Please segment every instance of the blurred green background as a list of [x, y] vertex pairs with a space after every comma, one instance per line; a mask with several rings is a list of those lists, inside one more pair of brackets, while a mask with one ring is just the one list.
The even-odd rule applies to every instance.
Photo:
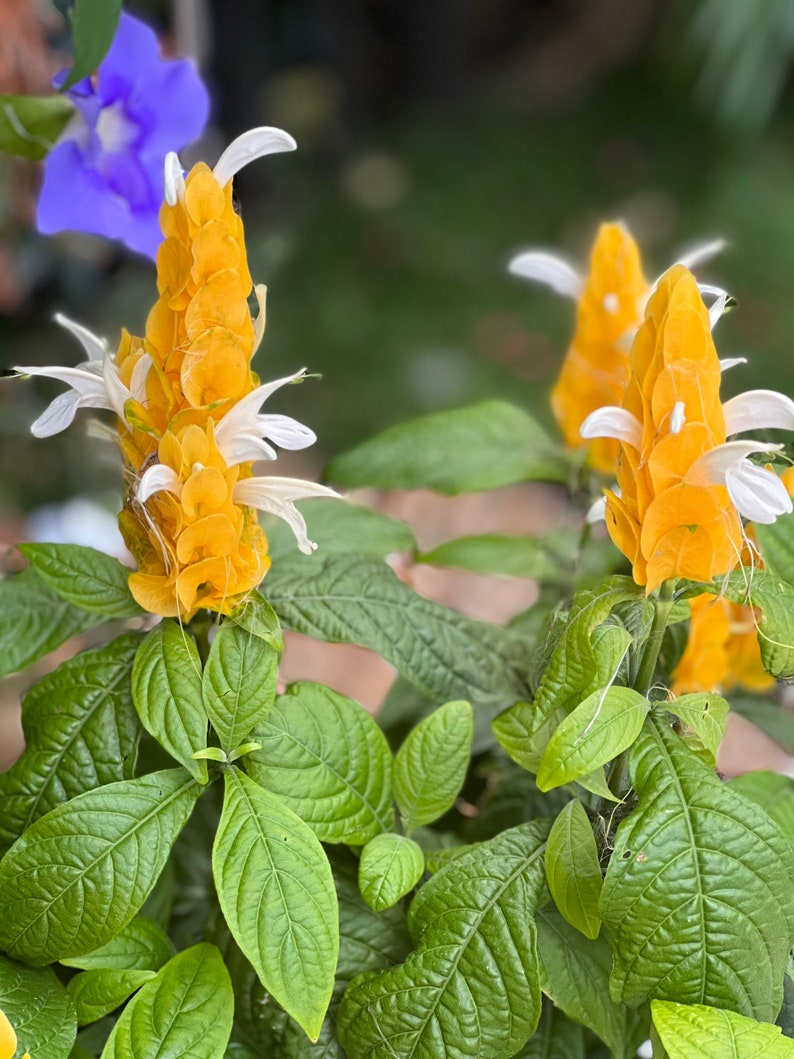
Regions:
[[[716, 332], [720, 356], [748, 355], [751, 363], [726, 377], [727, 393], [760, 385], [794, 394], [794, 106], [789, 73], [794, 44], [794, 0], [667, 2], [661, 0], [395, 0], [155, 0], [124, 5], [157, 27], [169, 48], [199, 55], [214, 98], [214, 126], [200, 147], [182, 158], [214, 160], [231, 137], [256, 123], [282, 126], [297, 136], [299, 152], [261, 160], [243, 173], [238, 188], [254, 281], [268, 283], [268, 330], [254, 366], [265, 379], [306, 367], [323, 378], [280, 394], [269, 410], [291, 413], [318, 431], [314, 466], [393, 422], [418, 413], [502, 395], [533, 411], [553, 430], [546, 400], [573, 326], [573, 303], [506, 274], [509, 257], [530, 245], [555, 249], [584, 264], [598, 222], [624, 218], [642, 247], [647, 277], [657, 276], [683, 246], [714, 236], [726, 236], [731, 246], [698, 276], [727, 287], [739, 304]], [[0, 162], [0, 356], [4, 369], [15, 363], [77, 364], [79, 345], [50, 321], [61, 310], [115, 343], [122, 326], [141, 334], [155, 294], [154, 266], [94, 237], [39, 237], [30, 223], [37, 182], [35, 167], [5, 159]], [[121, 485], [112, 455], [78, 429], [41, 442], [29, 438], [28, 425], [60, 388], [55, 383], [0, 380], [0, 510], [8, 520], [43, 503], [88, 493], [116, 506]], [[69, 39], [53, 10], [43, 22], [50, 63]]]

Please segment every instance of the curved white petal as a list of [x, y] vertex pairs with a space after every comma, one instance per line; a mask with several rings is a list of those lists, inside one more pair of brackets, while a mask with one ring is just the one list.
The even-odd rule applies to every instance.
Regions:
[[124, 417], [124, 407], [127, 400], [131, 397], [131, 393], [122, 382], [116, 366], [110, 357], [106, 355], [103, 366], [103, 377], [105, 392], [112, 409], [121, 420], [128, 426]]
[[38, 438], [50, 437], [67, 428], [71, 423], [80, 404], [80, 395], [74, 390], [70, 390], [54, 399], [45, 410], [34, 422], [31, 426], [31, 433]]
[[224, 151], [214, 168], [213, 174], [222, 188], [231, 180], [240, 169], [256, 159], [268, 154], [295, 150], [297, 145], [292, 136], [282, 130], [272, 127], [259, 127], [248, 131], [235, 139]]
[[509, 273], [549, 286], [559, 294], [577, 299], [583, 290], [583, 281], [577, 270], [566, 259], [544, 251], [528, 251], [518, 255], [511, 260], [508, 266]]
[[231, 465], [252, 459], [275, 458], [276, 454], [271, 449], [272, 455], [264, 453], [254, 456], [237, 454], [237, 450], [248, 452], [248, 442], [264, 437], [260, 421], [269, 417], [259, 416], [259, 410], [264, 403], [273, 393], [286, 384], [300, 380], [305, 376], [305, 368], [292, 375], [260, 386], [236, 403], [215, 427], [215, 441], [225, 460]]
[[164, 196], [168, 205], [173, 207], [184, 198], [185, 188], [184, 173], [178, 155], [174, 152], [168, 152], [165, 158], [164, 169]]
[[267, 414], [258, 417], [258, 423], [263, 438], [267, 438], [281, 448], [293, 451], [304, 449], [314, 444], [317, 440], [316, 435], [310, 428], [290, 417], [278, 414]]
[[763, 524], [773, 523], [778, 516], [792, 512], [794, 508], [791, 498], [781, 480], [771, 471], [752, 463], [748, 460], [739, 460], [728, 468], [725, 478], [725, 483], [732, 502], [741, 516], [756, 523]]
[[254, 286], [254, 290], [259, 310], [258, 315], [254, 323], [254, 337], [253, 354], [257, 351], [264, 335], [266, 318], [266, 295], [267, 289], [265, 284], [259, 284]]
[[82, 345], [88, 355], [88, 361], [102, 360], [108, 351], [106, 341], [95, 335], [86, 328], [60, 313], [55, 313], [53, 320], [75, 336]]
[[130, 393], [133, 398], [142, 404], [146, 396], [146, 381], [149, 371], [153, 364], [151, 356], [147, 353], [139, 358], [133, 370], [130, 382]]
[[683, 265], [687, 268], [691, 270], [697, 265], [708, 260], [723, 250], [727, 245], [727, 241], [720, 238], [704, 243], [698, 244], [687, 250], [681, 253], [674, 263]]
[[587, 512], [585, 518], [587, 524], [593, 524], [605, 520], [606, 510], [606, 497], [602, 496], [592, 503]]
[[271, 477], [247, 478], [235, 484], [232, 496], [234, 503], [255, 508], [273, 514], [287, 522], [294, 534], [301, 552], [308, 555], [317, 548], [316, 544], [308, 539], [306, 521], [294, 505], [294, 501], [305, 498], [322, 496], [339, 498], [339, 494], [327, 487], [298, 479]]
[[628, 410], [615, 406], [604, 406], [590, 414], [584, 421], [580, 428], [580, 435], [587, 440], [591, 439], [605, 437], [614, 439], [638, 449], [642, 446], [642, 426], [639, 420]]
[[734, 358], [724, 358], [719, 360], [720, 370], [724, 372], [734, 367], [748, 363], [747, 358], [741, 357], [736, 357]]
[[725, 311], [728, 300], [728, 295], [722, 292], [708, 310], [711, 331], [712, 331], [721, 318]]
[[754, 429], [779, 429], [794, 430], [794, 401], [781, 393], [770, 390], [751, 390], [736, 396], [725, 403], [723, 409], [727, 434], [731, 435]]
[[139, 480], [136, 490], [136, 499], [143, 504], [154, 494], [163, 490], [179, 495], [181, 488], [178, 476], [174, 470], [166, 464], [156, 463], [149, 467]]
[[[33, 366], [17, 366], [12, 369], [20, 375], [46, 377], [67, 384], [80, 395], [94, 395], [98, 397], [105, 394], [105, 390], [101, 363], [85, 363], [81, 368], [74, 368], [54, 366], [41, 367]], [[96, 407], [106, 407], [104, 404]]]
[[739, 440], [724, 443], [705, 453], [692, 464], [684, 477], [685, 482], [696, 485], [721, 485], [726, 483], [726, 475], [733, 464], [745, 459], [751, 454], [779, 451], [783, 445], [764, 443], [750, 440], [746, 441]]

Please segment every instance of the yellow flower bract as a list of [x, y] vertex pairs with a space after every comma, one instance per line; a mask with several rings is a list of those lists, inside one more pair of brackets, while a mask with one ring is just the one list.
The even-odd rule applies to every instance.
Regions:
[[[257, 584], [268, 569], [267, 541], [252, 509], [234, 504], [231, 493], [236, 482], [252, 474], [250, 462], [228, 467], [214, 440], [214, 427], [233, 406], [259, 384], [250, 367], [256, 335], [247, 300], [252, 288], [241, 222], [233, 207], [231, 181], [222, 189], [209, 167], [199, 162], [186, 178], [184, 194], [174, 206], [164, 204], [160, 213], [164, 240], [157, 255], [158, 299], [149, 315], [143, 339], [124, 333], [115, 358], [121, 379], [130, 389], [136, 372], [145, 371], [145, 401], [128, 400], [124, 415], [131, 430], [120, 429], [120, 443], [133, 489], [120, 517], [121, 530], [139, 568], [130, 578], [131, 591], [140, 605], [153, 613], [189, 619], [201, 607], [226, 613]], [[135, 499], [134, 488], [146, 468], [156, 462], [172, 470], [178, 483], [177, 491], [160, 491], [143, 503]]]
[[[9, 1020], [3, 1011], [0, 1008], [0, 1059], [13, 1059], [17, 1052], [18, 1042], [17, 1036]], [[30, 1059], [30, 1055], [26, 1052], [21, 1059]]]
[[596, 469], [604, 473], [614, 473], [618, 448], [617, 442], [606, 437], [586, 442], [579, 433], [583, 420], [599, 407], [621, 404], [629, 373], [629, 354], [631, 339], [642, 318], [642, 306], [648, 291], [648, 285], [642, 272], [639, 250], [633, 238], [621, 224], [607, 223], [601, 225], [591, 255], [589, 274], [578, 302], [576, 330], [551, 397], [552, 408], [568, 447], [575, 449], [589, 444], [588, 461]]
[[[740, 559], [743, 540], [740, 520], [724, 486], [695, 484], [684, 479], [698, 457], [726, 441], [725, 421], [719, 394], [721, 370], [711, 334], [710, 321], [695, 280], [685, 267], [677, 264], [662, 277], [648, 303], [644, 320], [632, 346], [630, 376], [622, 404], [643, 426], [639, 447], [620, 442], [617, 477], [620, 493], [607, 491], [606, 520], [611, 538], [632, 563], [634, 579], [650, 593], [665, 579], [680, 576], [705, 583], [735, 567]], [[676, 405], [686, 409], [686, 421], [681, 425], [673, 424]]]

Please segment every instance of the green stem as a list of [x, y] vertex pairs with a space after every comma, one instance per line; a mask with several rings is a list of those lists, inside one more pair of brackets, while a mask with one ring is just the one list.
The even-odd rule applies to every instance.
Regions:
[[674, 579], [668, 579], [661, 584], [658, 596], [653, 600], [654, 608], [654, 613], [650, 631], [643, 652], [634, 685], [635, 690], [646, 696], [652, 686], [663, 638], [674, 602], [673, 595]]
[[202, 665], [206, 664], [210, 648], [209, 635], [214, 623], [211, 617], [206, 612], [202, 612], [190, 622], [190, 629], [195, 637], [197, 647]]

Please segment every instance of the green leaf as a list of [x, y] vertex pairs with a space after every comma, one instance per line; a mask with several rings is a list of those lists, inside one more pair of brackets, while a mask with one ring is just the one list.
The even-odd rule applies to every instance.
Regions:
[[27, 747], [16, 764], [0, 776], [0, 851], [5, 851], [33, 821], [68, 799], [108, 783], [133, 777], [140, 727], [130, 693], [130, 671], [141, 636], [128, 633], [99, 649], [85, 652], [62, 664], [33, 687], [23, 699], [22, 719]]
[[202, 942], [174, 956], [155, 977], [141, 988], [119, 1018], [102, 1053], [102, 1059], [163, 1059], [168, 1056], [196, 1059], [222, 1059], [231, 1033], [234, 1008], [234, 999], [228, 971], [216, 946]]
[[240, 626], [223, 624], [215, 635], [204, 670], [202, 681], [203, 698], [206, 712], [224, 750], [231, 752], [241, 745], [256, 724], [263, 722], [275, 701], [279, 654], [274, 648]]
[[730, 707], [725, 699], [714, 693], [693, 693], [678, 697], [663, 704], [663, 708], [677, 717], [695, 733], [699, 745], [707, 751], [711, 764], [715, 763], [717, 750], [725, 733], [726, 721]]
[[773, 820], [779, 825], [790, 841], [794, 842], [794, 781], [790, 777], [767, 771], [752, 771], [730, 781], [732, 788], [762, 807]]
[[[413, 550], [416, 545], [412, 529], [404, 522], [346, 500], [335, 500], [331, 498], [316, 498], [299, 501], [296, 505], [306, 520], [309, 538], [316, 543], [320, 554], [337, 553], [353, 553], [364, 556], [383, 559], [390, 554]], [[264, 523], [269, 543], [269, 553], [274, 562], [297, 555], [297, 540], [285, 521], [274, 517]]]
[[116, 559], [93, 548], [74, 544], [24, 543], [19, 545], [19, 549], [37, 571], [40, 577], [63, 599], [84, 610], [110, 618], [129, 618], [145, 613], [132, 597], [128, 582], [131, 571]]
[[759, 526], [754, 523], [754, 531], [764, 564], [764, 568], [774, 576], [783, 579], [788, 579], [794, 569], [794, 513], [780, 516], [772, 524]]
[[173, 620], [164, 620], [150, 632], [139, 649], [132, 672], [132, 689], [135, 705], [143, 725], [160, 744], [203, 785], [209, 779], [205, 761], [193, 759], [194, 751], [206, 748], [208, 720], [202, 697], [202, 672], [200, 659], [194, 640], [182, 626]]
[[336, 896], [330, 866], [318, 839], [307, 825], [280, 800], [233, 767], [226, 771], [224, 806], [213, 849], [213, 873], [223, 914], [237, 943], [257, 971], [263, 985], [314, 1041], [318, 1037], [332, 993], [339, 946]]
[[633, 743], [642, 728], [644, 719], [650, 707], [649, 701], [638, 692], [630, 688], [610, 686], [600, 689], [587, 697], [556, 729], [544, 752], [537, 775], [537, 786], [542, 792], [587, 775], [616, 757]]
[[517, 1055], [516, 1059], [585, 1059], [584, 1031], [580, 1025], [568, 1019], [565, 1014], [544, 999], [541, 1017], [536, 1031], [524, 1047]]
[[138, 915], [105, 944], [83, 955], [63, 958], [60, 962], [67, 966], [84, 970], [119, 970], [158, 971], [174, 954], [173, 944], [160, 926], [143, 916]]
[[619, 826], [602, 893], [601, 916], [614, 941], [614, 967], [611, 983], [612, 997], [631, 1005], [649, 998], [702, 1001], [765, 1020], [773, 1020], [782, 1003], [782, 981], [794, 926], [794, 892], [791, 885], [791, 848], [777, 827], [762, 810], [717, 777], [665, 723], [651, 715], [631, 752], [631, 776], [639, 801], [636, 810]]
[[74, 1004], [68, 992], [58, 980], [51, 968], [29, 968], [0, 955], [0, 1008], [11, 1024], [18, 1038], [18, 1049], [14, 1055], [21, 1057], [27, 1051], [36, 1059], [67, 1059], [77, 1033], [77, 1019]]
[[408, 735], [395, 758], [393, 774], [394, 794], [401, 812], [405, 830], [409, 834], [415, 827], [430, 824], [453, 806], [463, 784], [470, 761], [473, 730], [473, 715], [471, 705], [463, 701], [454, 701], [441, 706], [418, 724]]
[[66, 90], [83, 78], [91, 76], [97, 69], [111, 46], [118, 24], [121, 12], [121, 0], [74, 0], [74, 6], [69, 14], [73, 32], [75, 56], [75, 61], [67, 79], [61, 89]]
[[28, 568], [14, 576], [0, 581], [0, 677], [24, 668], [56, 648], [66, 640], [102, 622], [101, 616], [83, 611], [62, 599], [43, 581], [34, 569]]
[[225, 624], [230, 625], [236, 625], [261, 639], [279, 653], [283, 650], [283, 636], [278, 618], [272, 607], [256, 590], [252, 590], [226, 619]]
[[109, 940], [133, 918], [157, 880], [176, 838], [187, 819], [201, 790], [180, 768], [113, 783], [74, 798], [33, 823], [0, 862], [0, 946], [12, 956], [37, 965], [90, 952]]
[[410, 907], [409, 926], [418, 946], [402, 965], [378, 974], [358, 976], [349, 986], [341, 1004], [337, 1023], [339, 1038], [349, 1059], [385, 1059], [397, 1055], [422, 1059], [436, 1059], [443, 1055], [464, 1055], [478, 1058], [515, 1055], [537, 1026], [541, 1008], [535, 926], [532, 912], [545, 889], [543, 852], [548, 826], [541, 820], [505, 832], [448, 865], [421, 888]]
[[357, 974], [368, 971], [378, 971], [394, 965], [405, 958], [410, 948], [410, 942], [405, 911], [399, 906], [377, 912], [370, 908], [363, 900], [358, 883], [358, 866], [354, 858], [344, 851], [333, 851], [333, 872], [339, 908], [340, 948], [337, 969], [337, 980], [346, 983]]
[[601, 925], [598, 906], [602, 885], [602, 879], [598, 851], [590, 822], [581, 803], [575, 799], [568, 803], [555, 820], [548, 838], [545, 857], [545, 870], [550, 891], [557, 907], [567, 921], [586, 937], [593, 940], [598, 936]]
[[528, 480], [565, 481], [567, 476], [566, 463], [543, 429], [524, 411], [506, 402], [493, 400], [465, 408], [434, 413], [392, 427], [332, 461], [327, 470], [329, 481], [350, 488], [369, 486], [382, 489], [405, 489], [428, 488], [451, 495], [494, 488]]
[[82, 972], [69, 981], [67, 988], [75, 1004], [79, 1027], [94, 1022], [113, 1011], [146, 982], [155, 977], [155, 972], [146, 970], [118, 970], [96, 969]]
[[286, 694], [277, 699], [275, 708], [254, 733], [262, 749], [247, 756], [246, 770], [258, 784], [278, 797], [312, 829], [321, 841], [362, 845], [381, 832], [391, 830], [394, 825], [391, 782], [392, 758], [386, 739], [375, 721], [360, 705], [322, 685], [305, 682], [292, 685]]
[[0, 95], [0, 150], [36, 161], [43, 160], [52, 148], [75, 109], [73, 103], [68, 99], [59, 95], [40, 97], [21, 95]]
[[267, 579], [268, 598], [285, 624], [292, 629], [329, 642], [355, 643], [375, 650], [417, 688], [436, 702], [465, 697], [480, 707], [513, 701], [527, 691], [518, 667], [526, 648], [506, 630], [473, 620], [423, 598], [407, 586], [382, 562], [345, 555], [328, 555], [307, 571], [300, 560], [285, 560], [272, 569]]
[[484, 574], [531, 578], [543, 581], [558, 581], [570, 573], [576, 548], [582, 535], [578, 532], [563, 532], [547, 537], [512, 536], [494, 533], [466, 537], [447, 541], [418, 556], [418, 561], [427, 564], [457, 568]]
[[565, 1014], [592, 1030], [610, 1049], [613, 1059], [633, 1059], [636, 1053], [628, 1034], [627, 1008], [610, 1000], [608, 985], [612, 959], [611, 948], [604, 932], [598, 939], [587, 940], [554, 909], [544, 909], [536, 914], [541, 972], [541, 988]]
[[758, 1022], [729, 1010], [722, 1010], [702, 1005], [690, 1005], [654, 1000], [652, 1004], [652, 1012], [655, 1025], [670, 1059], [725, 1059], [728, 1055], [736, 1059], [791, 1059], [794, 1055], [794, 1042], [782, 1036], [780, 1027]]
[[387, 909], [394, 905], [417, 884], [424, 871], [424, 858], [421, 848], [413, 840], [402, 835], [390, 833], [378, 835], [369, 841], [362, 851], [359, 867], [359, 884], [362, 895], [369, 906], [376, 911]]
[[733, 603], [749, 603], [761, 610], [758, 622], [758, 639], [764, 668], [779, 680], [794, 680], [794, 586], [766, 570], [753, 569], [749, 578], [746, 569], [742, 568], [728, 577], [719, 580], [720, 591]]

